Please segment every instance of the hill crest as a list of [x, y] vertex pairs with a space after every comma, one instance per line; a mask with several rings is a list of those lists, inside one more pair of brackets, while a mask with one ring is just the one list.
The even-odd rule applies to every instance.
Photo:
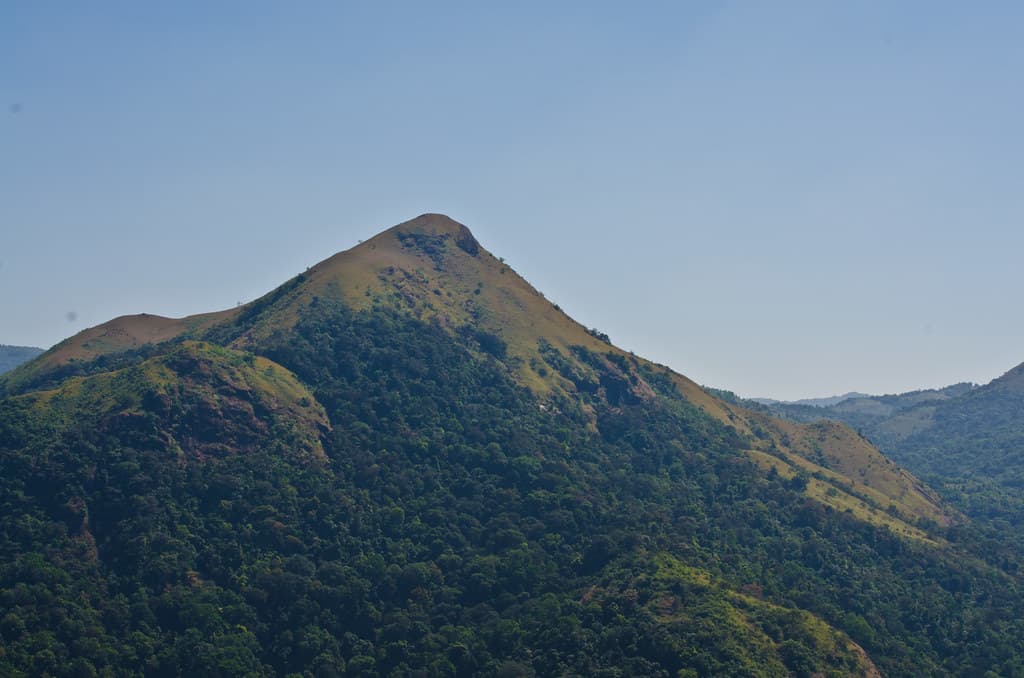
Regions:
[[301, 319], [317, 312], [318, 304], [340, 302], [359, 312], [384, 307], [463, 335], [473, 352], [498, 360], [515, 380], [538, 396], [541, 406], [557, 411], [563, 402], [579, 408], [596, 431], [598, 406], [617, 408], [633, 403], [680, 399], [749, 439], [749, 456], [767, 471], [793, 477], [815, 476], [807, 482], [807, 496], [837, 510], [850, 510], [867, 522], [887, 525], [902, 535], [924, 540], [925, 534], [913, 524], [920, 518], [945, 524], [957, 519], [920, 482], [888, 461], [872, 446], [845, 426], [827, 431], [795, 426], [721, 400], [681, 374], [617, 348], [605, 337], [573, 320], [509, 266], [482, 247], [468, 227], [442, 214], [424, 214], [388, 229], [354, 247], [331, 256], [258, 299], [237, 309], [176, 319], [144, 315], [119, 318], [68, 339], [37, 360], [12, 373], [4, 383], [9, 388], [44, 381], [47, 371], [169, 340], [200, 338], [235, 349], [260, 354], [269, 343], [294, 332]]

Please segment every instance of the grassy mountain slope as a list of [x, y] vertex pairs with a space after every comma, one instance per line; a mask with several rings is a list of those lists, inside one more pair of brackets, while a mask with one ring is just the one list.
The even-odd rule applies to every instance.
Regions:
[[[286, 436], [290, 453], [317, 459], [325, 457], [320, 439], [329, 427], [328, 418], [309, 392], [289, 371], [269, 360], [206, 343], [189, 341], [170, 348], [162, 355], [119, 370], [65, 380], [57, 389], [32, 392], [5, 400], [4, 418], [32, 422], [35, 426], [24, 431], [23, 445], [40, 436], [49, 444], [72, 427], [113, 425], [112, 420], [159, 428], [167, 446], [180, 454], [183, 462], [218, 455], [243, 453], [266, 438]], [[188, 428], [170, 421], [174, 421], [189, 422]]]
[[384, 303], [400, 307], [423, 320], [434, 319], [449, 328], [471, 326], [499, 337], [520, 381], [538, 392], [576, 390], [561, 374], [541, 369], [538, 337], [564, 352], [576, 344], [592, 351], [608, 350], [610, 345], [587, 333], [586, 329], [557, 308], [513, 270], [480, 246], [469, 229], [445, 216], [429, 214], [398, 225], [348, 251], [342, 252], [309, 269], [291, 291], [273, 300], [272, 309], [263, 312], [234, 343], [246, 347], [277, 330], [295, 325], [299, 311], [314, 298], [341, 299], [357, 310]]
[[775, 404], [769, 407], [773, 413], [798, 421], [811, 422], [826, 418], [850, 424], [876, 443], [892, 458], [926, 479], [971, 516], [996, 520], [996, 525], [1024, 526], [1021, 516], [1024, 505], [1024, 415], [1024, 364], [985, 385], [958, 384], [942, 389], [917, 391], [904, 394], [853, 399], [825, 408], [805, 408], [791, 405]]
[[720, 399], [670, 370], [624, 353], [572, 322], [449, 219], [428, 214], [325, 261], [270, 294], [206, 326], [172, 331], [169, 341], [129, 349], [102, 347], [69, 376], [37, 364], [34, 381], [6, 382], [17, 394], [0, 400], [0, 672], [11, 675], [414, 675], [751, 675], [1013, 675], [1024, 670], [1016, 642], [1024, 631], [1024, 597], [1012, 568], [995, 569], [979, 560], [967, 526], [944, 527], [953, 517], [917, 482], [843, 425], [798, 426]]
[[0, 377], [0, 393], [12, 393], [51, 385], [62, 378], [81, 372], [83, 364], [92, 362], [99, 358], [113, 356], [147, 347], [179, 337], [191, 334], [232, 317], [238, 311], [232, 310], [195, 315], [180, 319], [175, 319], [149, 314], [122, 316], [81, 332], [59, 343], [35, 359]]

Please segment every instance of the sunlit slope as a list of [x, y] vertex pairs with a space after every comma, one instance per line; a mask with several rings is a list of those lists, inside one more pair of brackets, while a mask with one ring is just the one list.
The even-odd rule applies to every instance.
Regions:
[[673, 375], [680, 391], [690, 401], [749, 436], [751, 457], [766, 470], [806, 484], [805, 494], [839, 511], [848, 511], [868, 522], [884, 525], [905, 536], [927, 540], [925, 529], [920, 529], [919, 522], [947, 525], [963, 518], [940, 499], [938, 494], [909, 472], [884, 455], [870, 442], [847, 426], [836, 422], [819, 422], [812, 424], [797, 424], [719, 400], [680, 375]]
[[[597, 601], [605, 608], [618, 609], [639, 604], [637, 591], [649, 592], [643, 604], [667, 636], [679, 638], [675, 650], [684, 656], [694, 646], [715, 647], [723, 666], [706, 667], [708, 674], [723, 674], [727, 670], [737, 675], [786, 677], [793, 674], [785, 664], [786, 640], [798, 639], [831, 659], [830, 673], [814, 674], [879, 677], [881, 673], [862, 648], [847, 635], [811, 613], [782, 607], [763, 600], [756, 586], [740, 591], [731, 588], [708, 571], [687, 565], [669, 553], [656, 552], [645, 554], [649, 567], [642, 571], [611, 571], [584, 594], [584, 602]], [[782, 626], [788, 628], [788, 638], [782, 639], [775, 630]], [[710, 617], [718, 623], [713, 626], [707, 623]]]
[[955, 384], [944, 388], [851, 399], [830, 407], [810, 408], [781, 404], [772, 406], [772, 413], [800, 422], [836, 420], [855, 428], [897, 462], [924, 478], [969, 515], [997, 525], [998, 530], [1021, 525], [1024, 481], [1024, 371], [1024, 365], [1018, 365], [990, 383], [979, 386], [967, 383]]
[[898, 466], [847, 427], [839, 425], [824, 427], [792, 425], [770, 420], [762, 422], [764, 431], [769, 431], [769, 439], [760, 441], [749, 451], [755, 461], [767, 471], [789, 479], [803, 487], [806, 495], [838, 511], [849, 512], [858, 518], [874, 524], [885, 525], [901, 536], [931, 541], [925, 529], [930, 521], [944, 526], [961, 519], [956, 512], [945, 506], [934, 492], [911, 474]]
[[27, 447], [36, 436], [58, 444], [63, 431], [91, 426], [101, 431], [116, 419], [118, 427], [136, 427], [141, 431], [159, 431], [165, 442], [181, 456], [181, 463], [243, 453], [256, 446], [277, 445], [286, 454], [312, 460], [325, 458], [320, 436], [330, 428], [326, 415], [311, 393], [286, 369], [266, 359], [203, 342], [187, 341], [162, 355], [120, 370], [67, 379], [56, 389], [32, 392], [0, 401], [4, 440], [20, 442], [16, 447]]
[[100, 357], [114, 355], [142, 347], [156, 344], [199, 331], [230, 318], [236, 313], [236, 308], [218, 312], [200, 314], [178, 319], [143, 313], [119, 317], [78, 333], [64, 340], [33, 360], [0, 377], [0, 391], [17, 392], [44, 383], [51, 374], [72, 373], [75, 365], [88, 362]]
[[571, 389], [571, 385], [554, 373], [539, 374], [538, 339], [564, 350], [575, 344], [597, 351], [610, 349], [609, 345], [588, 334], [585, 328], [556, 307], [512, 269], [481, 246], [466, 227], [443, 215], [427, 214], [387, 230], [360, 245], [321, 262], [300, 276], [290, 290], [272, 301], [272, 306], [236, 343], [243, 347], [295, 322], [300, 311], [315, 297], [340, 298], [356, 309], [382, 304], [398, 306], [423, 319], [433, 318], [449, 328], [472, 326], [497, 335], [506, 343], [511, 364], [521, 381], [540, 393], [559, 387]]

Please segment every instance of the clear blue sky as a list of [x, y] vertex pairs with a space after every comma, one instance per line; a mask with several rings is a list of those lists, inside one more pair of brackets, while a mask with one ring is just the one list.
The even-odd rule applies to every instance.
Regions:
[[579, 321], [607, 332], [618, 345], [669, 365], [699, 381], [748, 395], [793, 398], [854, 390], [891, 392], [964, 380], [986, 381], [1024, 360], [1022, 289], [1024, 236], [1024, 5], [1013, 2], [784, 2], [534, 3], [39, 2], [27, 0], [0, 4], [0, 343], [44, 346], [120, 314], [147, 312], [176, 316], [227, 307], [258, 296], [302, 269], [389, 226], [427, 211], [449, 213]]

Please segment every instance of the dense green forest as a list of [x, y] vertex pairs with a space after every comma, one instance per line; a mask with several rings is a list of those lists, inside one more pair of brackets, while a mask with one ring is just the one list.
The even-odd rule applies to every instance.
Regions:
[[[1024, 599], [1018, 550], [994, 550], [968, 522], [919, 522], [928, 539], [910, 539], [808, 496], [809, 474], [788, 476], [758, 466], [745, 451], [763, 431], [746, 432], [695, 405], [664, 372], [599, 342], [563, 348], [536, 337], [537, 375], [558, 375], [574, 388], [540, 393], [521, 384], [510, 335], [411, 313], [406, 302], [381, 299], [356, 309], [336, 296], [295, 300], [304, 276], [214, 328], [132, 352], [72, 365], [0, 399], [0, 674], [14, 676], [666, 676], [1024, 675]], [[288, 312], [290, 325], [266, 325]]]
[[[949, 550], [909, 542], [808, 501], [789, 481], [765, 477], [737, 452], [736, 433], [675, 398], [658, 405], [605, 408], [598, 431], [587, 430], [577, 404], [559, 401], [557, 414], [542, 410], [489, 353], [472, 351], [441, 327], [383, 310], [355, 313], [340, 305], [321, 303], [299, 324], [297, 335], [266, 346], [265, 354], [308, 384], [331, 418], [323, 458], [296, 451], [304, 431], [267, 430], [210, 400], [227, 398], [228, 380], [214, 380], [209, 393], [193, 374], [223, 370], [212, 347], [170, 348], [151, 384], [135, 375], [94, 387], [117, 400], [61, 422], [59, 408], [42, 408], [38, 393], [3, 400], [0, 432], [3, 460], [1, 669], [7, 675], [89, 675], [125, 671], [151, 675], [514, 675], [811, 675], [815, 670], [842, 676], [857, 671], [859, 659], [825, 623], [850, 634], [886, 675], [1018, 673], [1024, 670], [1018, 646], [1024, 609], [1013, 578]], [[90, 403], [91, 376], [48, 398]], [[134, 368], [151, 374], [153, 357]]]

